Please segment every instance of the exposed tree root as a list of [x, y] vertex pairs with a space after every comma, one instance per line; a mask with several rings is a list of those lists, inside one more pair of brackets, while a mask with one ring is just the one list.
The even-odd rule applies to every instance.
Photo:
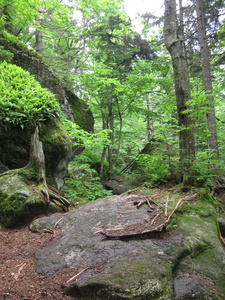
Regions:
[[[162, 231], [166, 230], [166, 229], [168, 225], [171, 221], [174, 214], [181, 207], [185, 201], [189, 201], [194, 199], [197, 195], [197, 193], [194, 194], [190, 196], [187, 196], [179, 200], [174, 208], [167, 217], [166, 220], [159, 225], [155, 227], [154, 228], [154, 223], [157, 218], [162, 212], [156, 215], [152, 221], [149, 225], [150, 229], [141, 231], [124, 233], [128, 228], [128, 226], [123, 228], [107, 229], [99, 230], [93, 233], [95, 234], [100, 233], [103, 237], [104, 235], [104, 239], [115, 239], [122, 240], [140, 238], [138, 239], [151, 238], [155, 238], [159, 236]], [[167, 215], [167, 205], [165, 206], [166, 212]]]

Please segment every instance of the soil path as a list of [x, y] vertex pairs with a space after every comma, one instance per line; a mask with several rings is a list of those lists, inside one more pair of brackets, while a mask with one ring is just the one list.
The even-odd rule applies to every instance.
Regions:
[[74, 269], [72, 274], [70, 271], [48, 277], [37, 273], [35, 270], [35, 264], [36, 260], [34, 254], [36, 250], [53, 242], [57, 239], [58, 233], [41, 235], [33, 233], [29, 230], [28, 226], [24, 226], [16, 229], [10, 229], [0, 228], [0, 300], [17, 300], [21, 299], [26, 300], [51, 300], [55, 299], [60, 300], [68, 300], [75, 299], [62, 294], [62, 284], [74, 275]]

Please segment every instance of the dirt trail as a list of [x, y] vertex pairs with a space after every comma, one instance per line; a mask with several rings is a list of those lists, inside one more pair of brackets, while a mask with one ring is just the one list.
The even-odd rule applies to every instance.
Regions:
[[35, 264], [36, 260], [34, 254], [36, 250], [42, 247], [54, 242], [57, 238], [58, 233], [52, 234], [47, 233], [43, 235], [32, 233], [27, 226], [24, 226], [16, 229], [9, 229], [1, 228], [0, 233], [0, 300], [17, 300], [21, 299], [26, 300], [51, 300], [55, 299], [60, 300], [69, 300], [74, 298], [62, 295], [62, 284], [75, 274], [70, 271], [52, 276], [47, 277], [35, 272]]

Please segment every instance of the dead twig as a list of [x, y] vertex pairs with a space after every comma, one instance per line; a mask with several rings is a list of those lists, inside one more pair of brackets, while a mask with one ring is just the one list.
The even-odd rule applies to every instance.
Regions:
[[151, 205], [149, 200], [147, 199], [146, 201], [148, 205], [151, 210], [154, 210], [154, 207]]
[[21, 272], [25, 266], [27, 264], [25, 263], [20, 264], [22, 265], [18, 265], [20, 266], [18, 270], [14, 275], [14, 279], [17, 280], [19, 277], [21, 273]]
[[167, 195], [166, 199], [165, 208], [165, 217], [167, 217], [168, 213], [168, 200], [169, 200]]
[[68, 283], [74, 280], [75, 279], [84, 272], [91, 267], [89, 266], [87, 267], [72, 277], [65, 282]]
[[[179, 209], [184, 202], [190, 200], [194, 199], [197, 195], [197, 193], [187, 197], [183, 198], [178, 201], [175, 207], [163, 223], [153, 229], [147, 230], [141, 232], [123, 233], [109, 234], [105, 231], [118, 231], [121, 229], [110, 229], [100, 230], [96, 232], [102, 234], [105, 238], [106, 239], [117, 239], [121, 240], [134, 238], [138, 237], [139, 238], [145, 238], [143, 237], [151, 238], [156, 237], [159, 233], [165, 229], [172, 219], [173, 214]], [[152, 225], [155, 220], [158, 216], [159, 214], [152, 220], [151, 225]], [[123, 230], [127, 228], [122, 228]]]
[[44, 228], [43, 233], [47, 233], [54, 234], [54, 230], [50, 229], [45, 229]]
[[56, 228], [56, 227], [59, 223], [64, 217], [65, 216], [62, 217], [58, 220], [57, 221], [54, 225], [54, 228]]
[[150, 224], [150, 226], [153, 224], [157, 217], [161, 215], [163, 213], [161, 212], [157, 214], [152, 220]]

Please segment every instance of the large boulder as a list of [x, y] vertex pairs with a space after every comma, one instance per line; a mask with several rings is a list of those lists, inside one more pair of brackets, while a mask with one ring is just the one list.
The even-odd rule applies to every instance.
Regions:
[[[9, 37], [2, 34], [0, 36], [0, 45], [12, 55], [11, 63], [16, 65], [30, 72], [41, 85], [51, 91], [56, 97], [60, 105], [61, 109], [69, 120], [76, 122], [80, 127], [88, 131], [93, 131], [93, 117], [85, 102], [81, 100], [60, 81], [46, 65], [39, 54], [11, 41]], [[74, 153], [77, 153], [77, 149], [72, 149], [72, 142], [70, 139], [65, 127], [60, 121], [58, 117], [52, 117], [44, 122], [40, 128], [41, 142], [42, 140], [46, 159], [46, 170], [48, 179], [50, 183], [59, 189], [62, 187], [64, 177], [66, 176], [68, 163]], [[29, 161], [30, 145], [30, 138], [34, 131], [34, 127], [27, 125], [22, 127], [13, 125], [9, 127], [0, 126], [0, 172], [4, 170], [24, 167]]]
[[[171, 192], [165, 193], [160, 190], [146, 190], [129, 192], [119, 196], [110, 196], [90, 203], [75, 211], [67, 213], [63, 216], [46, 217], [35, 220], [29, 228], [33, 231], [42, 232], [47, 229], [55, 230], [56, 226], [61, 229], [61, 236], [58, 241], [36, 252], [37, 263], [36, 268], [38, 272], [51, 276], [59, 272], [65, 272], [71, 269], [74, 276], [66, 281], [64, 292], [78, 299], [148, 299], [173, 300], [200, 299], [225, 299], [225, 253], [220, 241], [215, 210], [208, 198], [198, 199], [196, 191], [192, 192], [188, 188], [188, 194]], [[159, 224], [164, 224], [173, 211], [175, 203], [184, 203], [183, 207], [176, 209], [177, 213], [172, 214], [172, 221], [168, 225], [170, 231], [166, 232], [164, 227]], [[155, 230], [149, 230], [153, 226]]]
[[[45, 156], [46, 170], [46, 175], [49, 183], [59, 189], [63, 186], [65, 176], [67, 175], [68, 164], [71, 158], [72, 152], [72, 142], [65, 127], [56, 116], [55, 118], [51, 118], [45, 121], [40, 128], [40, 138], [42, 142]], [[30, 157], [30, 146], [31, 136], [34, 131], [34, 127], [28, 126], [22, 129], [20, 126], [13, 126], [8, 130], [4, 130], [4, 128], [0, 128], [1, 133], [0, 138], [0, 159], [3, 165], [10, 169], [22, 168], [28, 164]]]
[[48, 203], [43, 199], [39, 190], [34, 182], [36, 174], [31, 171], [26, 170], [22, 169], [10, 171], [0, 175], [0, 223], [6, 227], [12, 227], [20, 225], [31, 220], [36, 216], [48, 212], [53, 212], [55, 209]]

